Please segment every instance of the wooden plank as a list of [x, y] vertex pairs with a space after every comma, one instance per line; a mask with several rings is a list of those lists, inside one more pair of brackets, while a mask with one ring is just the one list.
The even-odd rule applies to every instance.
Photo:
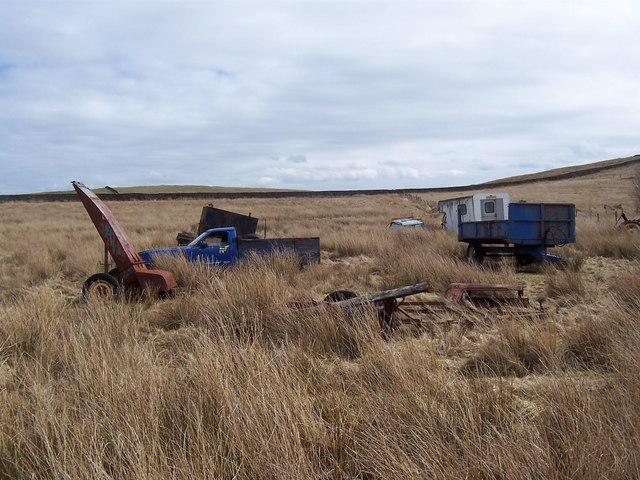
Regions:
[[396, 298], [400, 298], [430, 291], [430, 287], [428, 283], [425, 282], [416, 284], [383, 291], [368, 295], [345, 300], [335, 303], [343, 307], [356, 306], [388, 300]]

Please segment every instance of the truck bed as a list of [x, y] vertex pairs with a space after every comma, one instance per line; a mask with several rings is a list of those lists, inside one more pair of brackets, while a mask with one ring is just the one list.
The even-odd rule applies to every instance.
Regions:
[[296, 253], [299, 259], [302, 264], [317, 263], [320, 261], [320, 241], [319, 237], [307, 237], [303, 238], [289, 238], [267, 239], [238, 239], [238, 249], [240, 258], [250, 254], [267, 255], [277, 252], [281, 252], [292, 251]]

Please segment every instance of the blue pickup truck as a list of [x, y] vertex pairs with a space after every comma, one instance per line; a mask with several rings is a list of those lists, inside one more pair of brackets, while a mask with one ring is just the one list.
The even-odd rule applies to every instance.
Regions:
[[247, 258], [253, 254], [261, 256], [287, 252], [293, 252], [297, 257], [301, 265], [320, 262], [320, 242], [319, 237], [265, 239], [253, 238], [241, 238], [234, 227], [223, 227], [210, 229], [202, 233], [186, 246], [180, 246], [147, 250], [139, 252], [140, 257], [147, 265], [152, 266], [155, 258], [162, 256], [183, 256], [187, 261], [220, 266], [230, 265]]
[[573, 204], [514, 202], [508, 204], [508, 218], [503, 220], [474, 221], [468, 222], [462, 221], [462, 212], [458, 208], [458, 241], [468, 243], [467, 257], [481, 263], [485, 256], [515, 256], [517, 264], [523, 265], [543, 260], [560, 261], [560, 257], [548, 253], [547, 249], [576, 241], [575, 208]]

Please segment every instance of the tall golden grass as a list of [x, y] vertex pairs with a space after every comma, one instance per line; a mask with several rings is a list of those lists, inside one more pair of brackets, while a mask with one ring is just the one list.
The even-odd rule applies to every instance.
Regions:
[[[483, 267], [463, 261], [464, 250], [450, 234], [435, 230], [438, 223], [415, 198], [391, 195], [378, 198], [306, 199], [294, 205], [281, 200], [230, 200], [220, 206], [268, 219], [268, 231], [277, 234], [322, 236], [322, 263], [300, 270], [294, 258], [274, 257], [223, 269], [210, 269], [170, 259], [163, 265], [174, 272], [182, 288], [173, 298], [124, 300], [110, 304], [87, 304], [80, 300], [80, 287], [87, 276], [101, 270], [102, 244], [80, 204], [0, 204], [3, 226], [0, 245], [0, 478], [553, 478], [640, 478], [640, 451], [640, 337], [636, 319], [640, 306], [638, 238], [609, 231], [585, 218], [580, 218], [578, 244], [564, 248], [573, 268], [518, 272], [506, 261]], [[383, 340], [375, 311], [366, 308], [348, 314], [332, 307], [294, 308], [292, 302], [308, 304], [334, 290], [347, 289], [362, 294], [426, 280], [438, 294], [452, 282], [526, 283], [529, 295], [543, 301], [544, 313], [459, 314], [450, 328], [434, 328], [424, 335], [399, 335]], [[196, 202], [114, 203], [113, 211], [139, 248], [172, 244], [176, 233], [197, 224], [200, 205]], [[391, 232], [385, 227], [391, 217], [421, 216], [435, 229], [430, 232]]]

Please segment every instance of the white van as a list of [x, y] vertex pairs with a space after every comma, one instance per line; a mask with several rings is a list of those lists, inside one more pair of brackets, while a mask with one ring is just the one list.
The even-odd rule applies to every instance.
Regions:
[[479, 193], [471, 196], [461, 197], [445, 200], [438, 202], [438, 209], [443, 215], [442, 225], [445, 230], [452, 231], [457, 231], [458, 225], [458, 210], [460, 210], [460, 217], [462, 222], [486, 221], [495, 220], [506, 220], [508, 216], [509, 193]]

